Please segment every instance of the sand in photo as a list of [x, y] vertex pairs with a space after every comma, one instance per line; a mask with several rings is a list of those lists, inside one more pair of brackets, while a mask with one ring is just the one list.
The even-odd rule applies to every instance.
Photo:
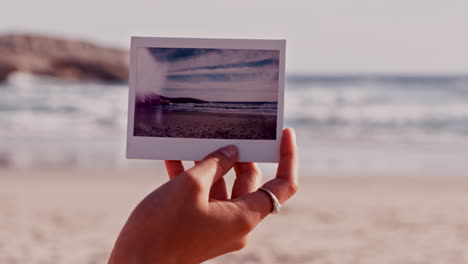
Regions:
[[[269, 139], [274, 140], [276, 137], [276, 115], [271, 115], [267, 116], [250, 114], [227, 114], [211, 113], [175, 112], [164, 110], [142, 109], [136, 111], [134, 134], [136, 136], [163, 137], [194, 138], [233, 139]], [[156, 121], [154, 116], [164, 116], [160, 120]]]

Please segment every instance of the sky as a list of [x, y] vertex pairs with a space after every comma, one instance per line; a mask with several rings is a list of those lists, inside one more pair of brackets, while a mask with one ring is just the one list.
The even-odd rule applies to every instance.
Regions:
[[278, 98], [279, 56], [279, 50], [206, 49], [168, 48], [139, 48], [137, 52], [137, 73], [136, 90], [137, 96], [144, 96], [150, 92], [169, 97], [188, 97], [211, 101], [231, 101], [276, 102]]
[[287, 1], [265, 0], [242, 0], [230, 1], [208, 0], [187, 1], [169, 0], [165, 1], [149, 0], [124, 1], [120, 0], [83, 0], [79, 1], [61, 0], [1, 0], [0, 19], [0, 32], [39, 32], [87, 39], [116, 46], [129, 47], [130, 35], [173, 37], [259, 38], [287, 39], [286, 70], [290, 73], [383, 72], [398, 73], [468, 73], [468, 17], [468, 0], [299, 0]]

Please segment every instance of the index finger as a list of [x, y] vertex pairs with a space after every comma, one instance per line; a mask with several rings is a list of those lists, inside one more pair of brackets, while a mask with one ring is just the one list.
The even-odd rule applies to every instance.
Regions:
[[[267, 182], [263, 186], [271, 191], [278, 199], [281, 204], [285, 202], [298, 191], [298, 176], [297, 172], [298, 168], [298, 151], [295, 139], [295, 132], [289, 128], [284, 130], [281, 144], [280, 157], [276, 178]], [[237, 201], [242, 207], [255, 216], [255, 217], [258, 222], [272, 211], [272, 202], [267, 194], [263, 191], [257, 190], [257, 191], [242, 197]]]
[[283, 134], [283, 138], [281, 144], [280, 157], [280, 161], [277, 169], [276, 178], [264, 184], [263, 186], [273, 192], [278, 199], [281, 204], [285, 202], [297, 192], [298, 184], [298, 150], [296, 142], [296, 138], [294, 130], [290, 128], [284, 130]]
[[297, 171], [298, 169], [298, 150], [296, 142], [296, 136], [294, 131], [291, 127], [284, 130], [282, 141], [281, 143], [280, 156], [280, 161], [278, 165], [276, 177], [278, 179], [284, 179], [286, 182], [297, 185], [298, 179]]

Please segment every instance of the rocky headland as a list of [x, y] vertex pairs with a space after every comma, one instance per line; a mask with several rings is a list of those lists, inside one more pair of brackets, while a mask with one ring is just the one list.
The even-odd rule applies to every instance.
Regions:
[[181, 97], [175, 98], [167, 97], [160, 95], [156, 93], [149, 93], [142, 95], [138, 95], [136, 96], [135, 105], [137, 108], [142, 108], [154, 106], [164, 106], [169, 105], [175, 103], [209, 103], [209, 101], [207, 101], [199, 99], [187, 97]]
[[25, 72], [39, 75], [43, 75], [61, 79], [97, 81], [108, 82], [123, 82], [128, 81], [129, 55], [128, 50], [107, 47], [84, 41], [64, 39], [55, 37], [29, 34], [8, 34], [6, 35], [0, 35], [0, 82], [7, 80], [8, 76], [15, 72]]

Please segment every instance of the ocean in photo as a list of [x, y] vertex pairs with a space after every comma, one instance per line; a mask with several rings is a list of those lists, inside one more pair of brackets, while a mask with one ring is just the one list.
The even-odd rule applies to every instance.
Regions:
[[158, 108], [162, 108], [167, 111], [178, 112], [189, 112], [212, 113], [239, 114], [254, 115], [277, 115], [277, 102], [209, 102], [207, 103], [176, 103], [166, 106], [161, 106]]
[[[451, 75], [357, 74], [350, 75], [336, 74], [310, 75], [289, 75], [286, 82], [285, 125], [296, 128], [301, 155], [301, 165], [303, 169], [317, 175], [436, 175], [440, 176], [463, 175], [468, 169], [468, 76]], [[129, 161], [125, 159], [125, 150], [128, 95], [128, 86], [124, 84], [105, 84], [63, 81], [24, 74], [15, 74], [5, 83], [0, 85], [0, 166], [20, 169], [43, 168], [92, 168], [117, 169], [160, 166], [161, 162], [147, 161]], [[245, 112], [268, 115], [276, 112], [276, 105], [265, 103], [242, 104], [221, 102], [216, 102], [203, 106], [196, 106], [197, 111], [223, 111], [232, 113]], [[173, 111], [186, 111], [193, 106], [175, 104], [171, 107]]]

